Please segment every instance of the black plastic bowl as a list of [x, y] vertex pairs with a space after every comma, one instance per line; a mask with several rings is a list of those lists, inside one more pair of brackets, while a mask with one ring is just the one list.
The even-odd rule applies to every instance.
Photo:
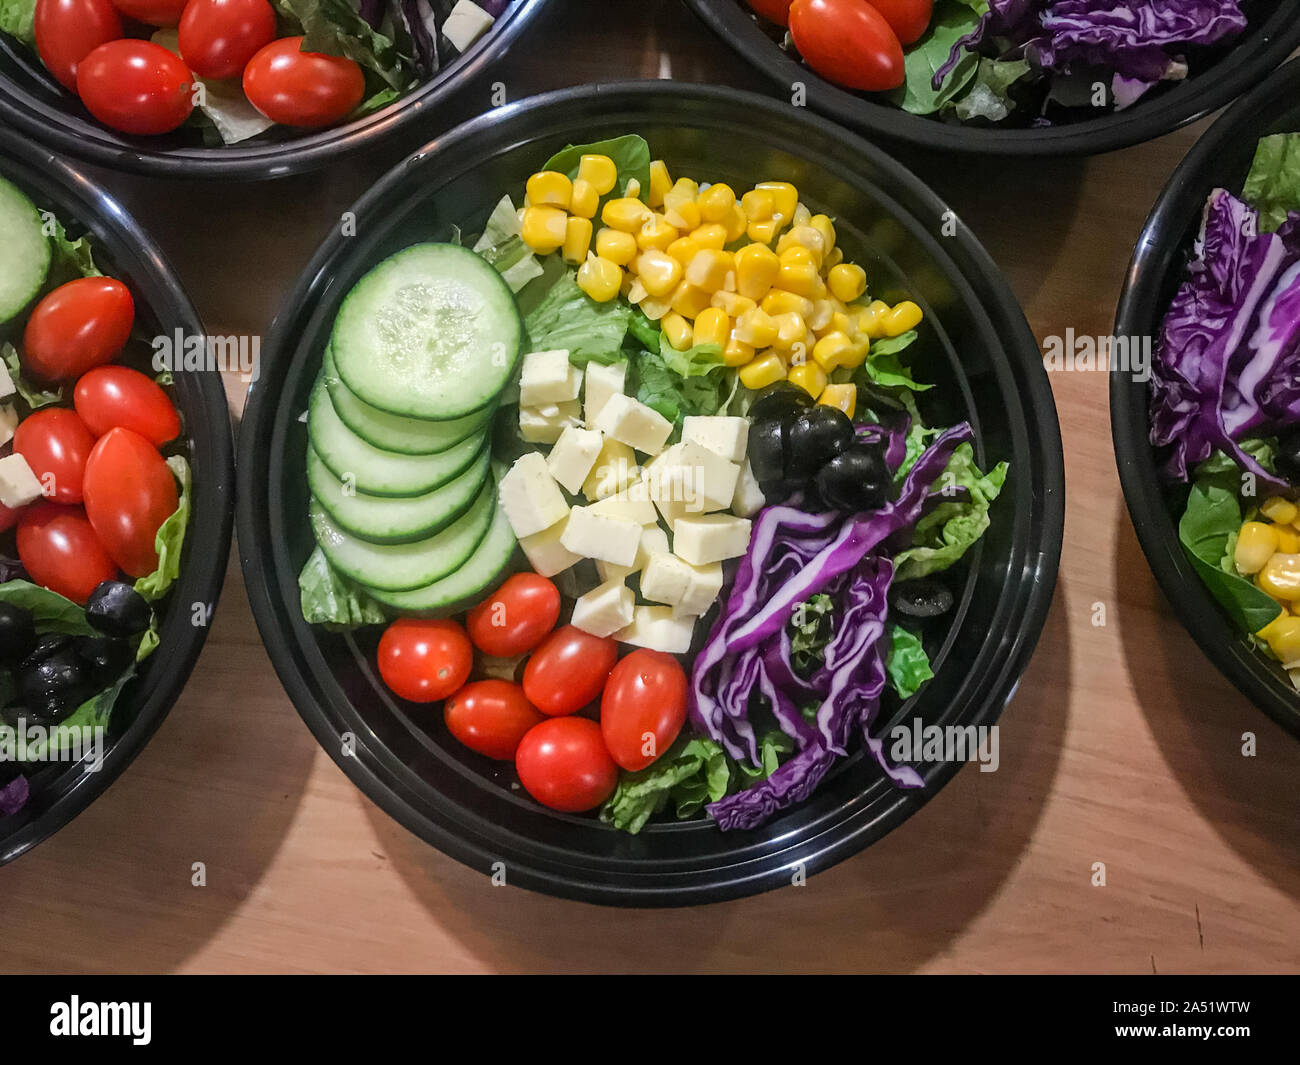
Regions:
[[185, 129], [163, 137], [137, 137], [117, 133], [93, 119], [78, 99], [52, 78], [31, 49], [0, 33], [0, 121], [61, 153], [110, 168], [154, 176], [249, 180], [278, 178], [331, 165], [340, 159], [371, 148], [421, 120], [429, 122], [456, 93], [499, 60], [523, 32], [548, 0], [513, 0], [512, 6], [498, 20], [497, 25], [462, 57], [398, 100], [372, 114], [317, 132], [278, 127], [237, 145], [206, 147], [196, 141], [196, 131]]
[[[107, 730], [103, 765], [93, 772], [84, 764], [46, 764], [31, 776], [31, 797], [26, 807], [14, 816], [0, 817], [0, 864], [12, 860], [68, 823], [108, 787], [142, 750], [181, 692], [204, 643], [208, 627], [194, 621], [196, 604], [215, 606], [228, 562], [234, 499], [233, 444], [225, 392], [218, 372], [177, 371], [171, 395], [182, 415], [193, 476], [192, 509], [179, 578], [161, 605], [160, 646], [119, 696]], [[100, 270], [127, 283], [135, 299], [137, 326], [150, 335], [204, 335], [199, 318], [159, 248], [122, 207], [81, 172], [8, 131], [0, 130], [0, 175], [22, 188], [41, 209], [52, 211], [73, 235], [90, 234]]]
[[[1116, 369], [1111, 376], [1111, 415], [1114, 446], [1125, 499], [1141, 545], [1158, 582], [1179, 619], [1212, 662], [1244, 694], [1287, 730], [1300, 738], [1300, 697], [1278, 665], [1254, 650], [1223, 613], [1187, 559], [1178, 540], [1179, 490], [1162, 482], [1148, 434], [1149, 386]], [[1241, 99], [1211, 127], [1181, 164], [1157, 202], [1141, 235], [1118, 307], [1115, 336], [1157, 338], [1164, 317], [1181, 281], [1209, 193], [1220, 186], [1239, 195], [1260, 138], [1273, 133], [1300, 131], [1300, 59], [1286, 65], [1252, 93]]]
[[912, 115], [893, 105], [839, 87], [822, 78], [795, 56], [781, 49], [756, 20], [745, 0], [684, 0], [700, 18], [758, 70], [769, 76], [787, 98], [796, 84], [805, 86], [808, 106], [856, 130], [898, 139], [927, 149], [1001, 155], [1046, 156], [1098, 154], [1157, 138], [1219, 109], [1263, 79], [1300, 46], [1300, 0], [1244, 0], [1243, 8], [1253, 15], [1249, 28], [1229, 47], [1215, 49], [1205, 57], [1213, 64], [1196, 70], [1190, 78], [1174, 87], [1159, 89], [1127, 110], [1050, 128], [1008, 128], [944, 123], [931, 117]]
[[471, 753], [447, 734], [438, 709], [396, 703], [372, 673], [374, 629], [354, 639], [308, 626], [300, 613], [297, 574], [313, 545], [306, 519], [305, 425], [299, 420], [339, 303], [359, 277], [388, 253], [422, 239], [447, 239], [454, 224], [472, 235], [504, 192], [521, 195], [524, 179], [560, 147], [640, 131], [674, 171], [742, 185], [764, 178], [792, 180], [808, 203], [835, 216], [842, 242], [886, 300], [909, 293], [923, 304], [934, 331], [918, 365], [924, 378], [944, 382], [934, 420], [971, 418], [984, 456], [1009, 459], [1013, 470], [979, 559], [960, 594], [957, 622], [936, 663], [938, 679], [900, 714], [939, 723], [992, 723], [1010, 698], [1040, 632], [1054, 587], [1063, 522], [1063, 461], [1054, 406], [1036, 346], [1019, 306], [987, 254], [962, 226], [953, 237], [940, 234], [953, 216], [921, 182], [878, 150], [822, 120], [746, 92], [659, 82], [584, 87], [545, 95], [487, 114], [435, 141], [391, 172], [356, 205], [356, 237], [329, 239], [320, 247], [272, 328], [267, 372], [254, 388], [241, 430], [238, 540], [253, 609], [274, 665], [303, 718], [333, 758], [376, 803], [416, 834], [485, 875], [504, 861], [508, 883], [597, 902], [633, 905], [690, 904], [749, 894], [789, 882], [793, 869], [819, 870], [865, 847], [910, 816], [956, 772], [956, 764], [925, 766], [926, 790], [909, 795], [895, 790], [868, 759], [851, 758], [809, 801], [757, 831], [724, 834], [709, 821], [652, 825], [634, 838], [584, 817], [550, 813], [518, 791], [511, 771]]

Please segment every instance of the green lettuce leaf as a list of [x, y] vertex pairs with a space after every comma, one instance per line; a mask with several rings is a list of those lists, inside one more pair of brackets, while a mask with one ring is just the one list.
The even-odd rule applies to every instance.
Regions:
[[[701, 345], [679, 353], [665, 342], [660, 351], [646, 351], [633, 359], [632, 368], [636, 381], [634, 394], [638, 400], [655, 410], [679, 428], [686, 416], [717, 414], [731, 395], [720, 348], [716, 345]], [[663, 347], [672, 353], [665, 357]]]
[[834, 608], [832, 597], [820, 592], [793, 610], [789, 626], [791, 642], [791, 663], [801, 676], [809, 676], [824, 660], [824, 650], [834, 633], [832, 612]]
[[83, 607], [55, 592], [22, 579], [15, 579], [0, 584], [0, 601], [29, 610], [33, 617], [38, 634], [61, 633], [72, 635], [98, 635], [97, 631], [87, 621]]
[[191, 472], [188, 462], [181, 456], [171, 456], [166, 461], [178, 483], [178, 507], [160, 526], [155, 536], [155, 546], [160, 560], [154, 572], [138, 579], [134, 586], [136, 591], [148, 601], [156, 601], [164, 595], [179, 576], [183, 543], [188, 524], [191, 505]]
[[63, 401], [62, 385], [54, 390], [43, 389], [31, 383], [23, 373], [20, 357], [15, 347], [9, 341], [0, 345], [0, 355], [3, 359], [9, 372], [10, 377], [19, 395], [32, 410]]
[[570, 145], [550, 158], [542, 169], [563, 173], [572, 179], [577, 177], [580, 160], [583, 155], [607, 155], [615, 164], [618, 172], [617, 183], [611, 193], [605, 199], [625, 196], [630, 181], [635, 178], [640, 184], [642, 200], [647, 196], [650, 184], [651, 153], [647, 141], [638, 135], [633, 134], [583, 145]]
[[0, 32], [8, 33], [27, 46], [35, 47], [35, 40], [33, 26], [36, 0], [0, 0]]
[[890, 648], [886, 664], [888, 677], [896, 692], [904, 699], [916, 693], [922, 685], [934, 676], [929, 659], [918, 636], [898, 624], [891, 624], [889, 628]]
[[981, 118], [994, 122], [1002, 121], [1011, 115], [1015, 106], [1009, 95], [1009, 91], [1012, 85], [1030, 73], [1030, 64], [1025, 60], [1002, 60], [980, 57], [976, 75], [963, 94], [954, 100], [954, 109], [957, 117], [964, 121]]
[[402, 54], [395, 41], [371, 27], [348, 0], [275, 0], [276, 6], [282, 14], [298, 23], [302, 28], [304, 39], [302, 50], [349, 58], [376, 75], [391, 89], [400, 91], [410, 87], [416, 78], [411, 55]]
[[94, 261], [92, 245], [89, 236], [83, 236], [74, 241], [69, 239], [62, 223], [53, 218], [52, 222], [53, 232], [50, 238], [52, 253], [50, 274], [47, 280], [47, 288], [52, 288], [79, 277], [103, 276]]
[[543, 264], [544, 273], [520, 292], [520, 305], [531, 351], [568, 349], [571, 362], [582, 367], [592, 361], [607, 364], [621, 361], [631, 313], [630, 305], [620, 299], [598, 304], [578, 288], [575, 273], [566, 267], [558, 257], [550, 257]]
[[388, 619], [383, 609], [368, 596], [332, 569], [318, 546], [313, 551], [299, 576], [301, 606], [304, 618], [308, 623], [343, 628], [352, 628], [386, 623]]
[[909, 113], [923, 115], [936, 113], [955, 99], [975, 77], [981, 60], [977, 53], [964, 51], [956, 64], [945, 76], [937, 90], [933, 85], [933, 80], [938, 71], [945, 65], [954, 46], [978, 26], [980, 16], [973, 8], [960, 3], [946, 3], [940, 0], [928, 30], [905, 54], [905, 83], [891, 95], [895, 103]]
[[1243, 198], [1257, 209], [1259, 216], [1259, 229], [1264, 232], [1275, 232], [1286, 220], [1288, 213], [1300, 211], [1300, 133], [1288, 133], [1265, 137], [1259, 141], [1254, 160], [1243, 190]]
[[472, 249], [502, 274], [512, 290], [518, 292], [535, 279], [542, 276], [544, 271], [538, 259], [523, 242], [517, 211], [510, 196], [506, 195], [498, 203], [487, 221], [484, 232]]
[[74, 731], [79, 734], [81, 729], [99, 727], [106, 728], [119, 695], [128, 682], [136, 675], [132, 665], [112, 685], [86, 700], [64, 721], [48, 730], [45, 737], [26, 744], [15, 753], [19, 761], [49, 760], [59, 757], [62, 752], [75, 751]]

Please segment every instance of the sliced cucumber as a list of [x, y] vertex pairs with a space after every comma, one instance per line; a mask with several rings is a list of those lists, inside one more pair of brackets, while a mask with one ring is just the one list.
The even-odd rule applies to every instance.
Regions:
[[45, 233], [41, 214], [29, 198], [13, 184], [0, 177], [0, 325], [16, 318], [34, 299], [46, 281], [51, 262], [50, 240]]
[[494, 404], [465, 417], [448, 421], [431, 421], [409, 418], [384, 412], [366, 403], [351, 392], [338, 376], [333, 360], [332, 350], [327, 348], [323, 362], [323, 373], [335, 411], [344, 424], [358, 436], [375, 447], [402, 454], [428, 455], [442, 452], [484, 428], [494, 412]]
[[352, 491], [309, 449], [307, 463], [308, 483], [312, 494], [338, 526], [347, 532], [372, 543], [404, 543], [428, 538], [460, 517], [472, 504], [488, 476], [491, 449], [485, 445], [474, 462], [462, 473], [429, 493], [411, 497], [381, 497]]
[[316, 540], [331, 565], [340, 572], [361, 584], [369, 591], [402, 591], [424, 587], [456, 571], [471, 557], [486, 534], [496, 509], [494, 484], [489, 480], [480, 490], [469, 510], [449, 526], [429, 538], [407, 544], [374, 544], [347, 533], [332, 520], [319, 501], [313, 500], [310, 509], [310, 520]]
[[422, 496], [449, 482], [469, 467], [482, 449], [487, 434], [482, 431], [454, 445], [446, 451], [431, 455], [403, 455], [374, 447], [351, 431], [337, 415], [323, 380], [318, 380], [309, 403], [308, 430], [311, 444], [322, 461], [335, 476], [368, 495], [385, 496]]
[[481, 257], [460, 245], [424, 243], [400, 251], [371, 270], [343, 300], [332, 334], [333, 357], [341, 380], [356, 397], [385, 412], [416, 418], [445, 421], [460, 418], [489, 406], [512, 376], [522, 343], [522, 325], [512, 292], [497, 271]]

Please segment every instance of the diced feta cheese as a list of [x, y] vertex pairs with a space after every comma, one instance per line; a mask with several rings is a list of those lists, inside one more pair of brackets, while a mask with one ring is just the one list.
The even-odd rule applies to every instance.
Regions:
[[575, 627], [598, 637], [607, 637], [632, 623], [634, 614], [635, 596], [621, 579], [607, 581], [577, 600], [574, 606], [571, 622]]
[[679, 462], [682, 445], [678, 443], [671, 446], [648, 464], [644, 471], [643, 479], [647, 486], [649, 496], [671, 530], [677, 519], [686, 513], [686, 487], [684, 483], [685, 474]]
[[580, 425], [580, 405], [576, 399], [558, 404], [552, 404], [538, 407], [520, 406], [519, 411], [520, 435], [527, 442], [545, 444], [555, 444], [565, 428]]
[[682, 439], [684, 443], [697, 443], [735, 463], [740, 463], [745, 459], [749, 424], [748, 419], [741, 417], [717, 416], [686, 416], [683, 424]]
[[721, 593], [723, 585], [723, 574], [720, 562], [701, 567], [694, 566], [674, 554], [658, 554], [651, 558], [640, 578], [641, 595], [650, 601], [671, 606], [675, 616], [697, 616], [707, 612]]
[[658, 525], [643, 527], [635, 560], [631, 566], [619, 566], [610, 562], [596, 561], [596, 567], [602, 581], [607, 581], [615, 579], [624, 580], [635, 573], [642, 572], [656, 554], [665, 554], [671, 552], [667, 533]]
[[695, 513], [723, 510], [729, 507], [733, 497], [740, 467], [718, 453], [695, 442], [683, 442], [676, 461], [683, 471], [682, 482], [685, 492], [683, 498], [688, 512]]
[[520, 379], [520, 404], [526, 406], [540, 406], [563, 403], [577, 399], [582, 386], [582, 371], [570, 362], [567, 349], [529, 353], [524, 356]]
[[587, 427], [594, 428], [596, 420], [604, 406], [611, 396], [624, 393], [628, 362], [623, 361], [608, 365], [592, 362], [588, 364], [585, 376], [584, 411]]
[[0, 446], [9, 442], [13, 437], [19, 422], [19, 416], [14, 406], [10, 403], [9, 405], [0, 406]]
[[629, 487], [592, 505], [590, 509], [595, 513], [628, 521], [644, 526], [655, 525], [658, 519], [656, 508], [649, 497], [646, 484], [636, 483]]
[[519, 539], [519, 543], [534, 571], [545, 577], [552, 577], [568, 569], [581, 560], [583, 556], [573, 553], [563, 546], [561, 539], [567, 520], [567, 515], [558, 522], [544, 530]]
[[590, 501], [597, 501], [622, 491], [638, 480], [640, 473], [634, 453], [627, 445], [606, 437], [590, 473], [582, 486], [582, 493]]
[[466, 51], [492, 27], [495, 21], [494, 17], [472, 0], [459, 0], [448, 14], [442, 26], [442, 32], [457, 50], [462, 53]]
[[573, 507], [560, 541], [566, 549], [588, 558], [628, 566], [634, 563], [641, 533], [641, 526], [634, 522], [611, 517], [596, 513], [589, 507]]
[[694, 631], [694, 619], [687, 617], [674, 617], [672, 608], [667, 606], [635, 606], [632, 623], [614, 634], [616, 640], [636, 646], [673, 654], [686, 653], [690, 648]]
[[13, 453], [0, 459], [0, 504], [10, 508], [20, 508], [42, 497], [43, 493], [42, 485], [22, 455], [17, 453]]
[[648, 455], [656, 455], [662, 450], [674, 426], [655, 410], [626, 395], [617, 394], [610, 397], [603, 406], [594, 426], [608, 436]]
[[691, 566], [690, 582], [686, 591], [675, 610], [676, 615], [693, 616], [702, 615], [708, 611], [722, 594], [724, 579], [723, 569], [720, 561], [702, 566]]
[[743, 517], [751, 517], [764, 507], [766, 501], [748, 459], [741, 465], [730, 508], [733, 514]]
[[502, 479], [498, 487], [499, 502], [516, 536], [521, 539], [548, 529], [565, 518], [570, 510], [558, 485], [548, 470], [545, 458], [538, 452], [531, 452], [520, 457]]
[[677, 555], [693, 565], [700, 566], [744, 555], [749, 543], [751, 524], [749, 520], [725, 514], [691, 515], [680, 518], [674, 526], [673, 548]]
[[591, 471], [602, 448], [603, 438], [599, 432], [568, 425], [563, 430], [547, 459], [548, 468], [555, 479], [570, 494], [578, 494]]
[[16, 387], [9, 372], [7, 365], [0, 359], [0, 398], [6, 397], [15, 394]]

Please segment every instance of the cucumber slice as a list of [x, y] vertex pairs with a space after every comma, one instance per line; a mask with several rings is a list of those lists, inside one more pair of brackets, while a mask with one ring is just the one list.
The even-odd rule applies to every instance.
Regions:
[[0, 178], [0, 268], [0, 325], [20, 315], [36, 296], [45, 282], [50, 268], [52, 252], [49, 239], [45, 234], [41, 214], [28, 197], [9, 181]]
[[332, 520], [319, 501], [313, 499], [310, 508], [310, 520], [316, 540], [331, 565], [341, 573], [365, 586], [368, 591], [402, 591], [424, 587], [454, 572], [470, 558], [486, 534], [496, 509], [494, 484], [489, 480], [480, 490], [469, 510], [449, 526], [429, 538], [407, 544], [373, 544], [347, 533]]
[[335, 476], [364, 493], [377, 496], [422, 496], [451, 481], [471, 465], [483, 446], [487, 434], [482, 431], [435, 455], [404, 455], [377, 448], [357, 436], [339, 419], [323, 381], [318, 379], [309, 404], [308, 431], [312, 446], [322, 461]]
[[374, 407], [393, 414], [438, 421], [460, 418], [490, 405], [513, 375], [522, 342], [522, 323], [511, 290], [495, 269], [479, 256], [460, 245], [424, 243], [400, 251], [371, 270], [344, 299], [332, 332], [333, 357], [341, 380], [354, 395]]
[[346, 426], [358, 436], [375, 447], [402, 454], [428, 455], [444, 451], [484, 428], [494, 412], [494, 405], [459, 419], [433, 422], [390, 414], [369, 405], [351, 393], [339, 377], [333, 361], [332, 350], [327, 348], [323, 362], [323, 373], [335, 411]]
[[428, 538], [456, 520], [470, 507], [488, 476], [491, 449], [484, 445], [476, 460], [461, 474], [425, 495], [410, 497], [381, 497], [352, 491], [326, 467], [314, 451], [309, 449], [307, 463], [308, 483], [312, 494], [339, 527], [355, 536], [373, 543], [404, 543]]

